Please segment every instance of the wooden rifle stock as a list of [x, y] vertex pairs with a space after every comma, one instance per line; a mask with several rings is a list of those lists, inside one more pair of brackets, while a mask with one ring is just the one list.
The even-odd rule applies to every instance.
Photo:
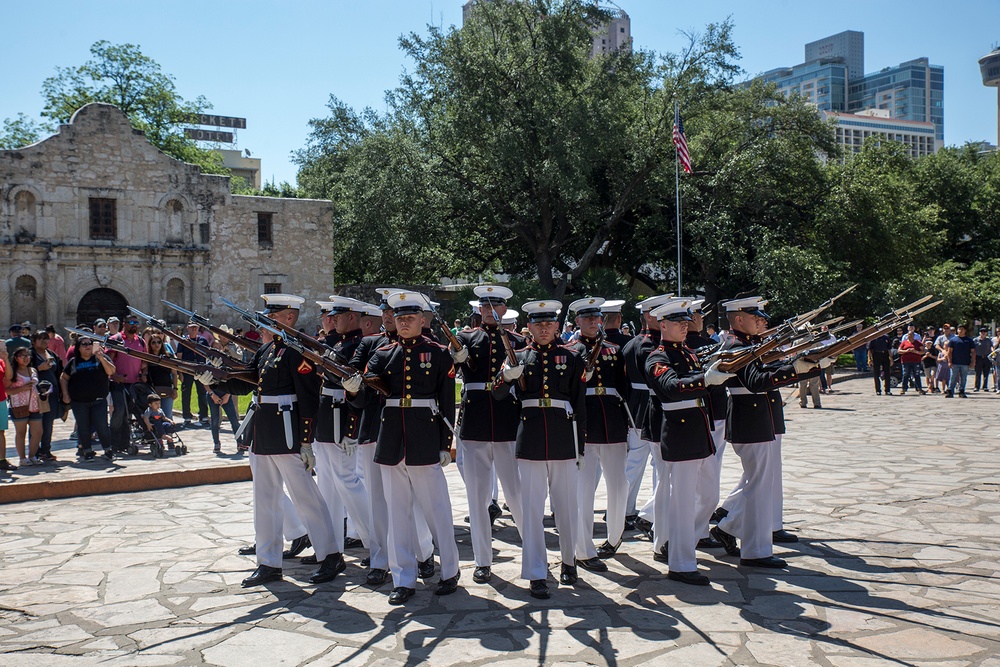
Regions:
[[585, 367], [585, 371], [589, 373], [593, 371], [596, 365], [601, 353], [605, 339], [605, 333], [603, 327], [600, 327], [598, 337], [593, 348], [588, 356]]
[[222, 351], [204, 345], [195, 341], [184, 338], [171, 331], [154, 319], [144, 315], [139, 316], [144, 317], [150, 325], [184, 347], [204, 357], [221, 359], [224, 363], [238, 366], [240, 370], [248, 370], [249, 367], [243, 362], [234, 358]]
[[[329, 373], [342, 380], [353, 376], [359, 372], [350, 366], [337, 363], [332, 357], [332, 348], [317, 340], [292, 328], [276, 322], [285, 334], [284, 344], [301, 354], [305, 358]], [[376, 376], [361, 376], [364, 384], [371, 387], [387, 398], [390, 392], [384, 381]], [[300, 336], [311, 340], [316, 344], [325, 348], [325, 352], [318, 351], [310, 346], [304, 341], [299, 339]]]
[[214, 326], [204, 317], [166, 300], [161, 299], [161, 302], [170, 308], [185, 315], [190, 319], [207, 328], [214, 334], [243, 348], [252, 352], [256, 352], [263, 346], [262, 342], [249, 339], [245, 337], [236, 335]]
[[[498, 321], [498, 329], [506, 352], [508, 365], [512, 368], [518, 364], [517, 358], [508, 334], [507, 330], [502, 327]], [[518, 379], [518, 386], [523, 392], [526, 388], [526, 380], [522, 374]]]
[[163, 355], [156, 355], [128, 348], [114, 341], [109, 340], [104, 343], [108, 348], [146, 362], [158, 365], [191, 375], [195, 375], [207, 371], [220, 381], [236, 378], [252, 383], [256, 383], [256, 375], [243, 370], [229, 369], [214, 366], [210, 364], [190, 362]]

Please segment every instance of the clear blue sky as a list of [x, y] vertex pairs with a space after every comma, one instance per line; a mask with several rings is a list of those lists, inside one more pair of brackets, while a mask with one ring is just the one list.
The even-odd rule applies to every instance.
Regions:
[[[204, 95], [213, 103], [216, 114], [247, 117], [247, 129], [239, 131], [239, 147], [262, 159], [264, 179], [295, 182], [296, 170], [288, 155], [305, 144], [309, 119], [326, 115], [325, 104], [332, 93], [354, 107], [384, 108], [384, 91], [395, 86], [407, 63], [398, 48], [398, 36], [410, 32], [425, 33], [427, 24], [460, 25], [462, 0], [305, 0], [228, 2], [75, 0], [14, 1], [4, 2], [4, 35], [0, 45], [0, 119], [23, 112], [35, 118], [41, 109], [40, 85], [59, 66], [76, 66], [89, 58], [89, 46], [97, 40], [136, 44], [176, 79], [178, 90], [186, 99]], [[865, 32], [867, 73], [924, 55], [945, 68], [945, 142], [950, 144], [997, 139], [997, 90], [982, 86], [977, 62], [1000, 38], [1000, 0], [878, 2], [855, 0], [825, 3], [796, 0], [705, 0], [696, 3], [665, 0], [618, 0], [631, 19], [635, 45], [660, 52], [680, 49], [685, 40], [680, 31], [698, 31], [706, 24], [732, 16], [743, 68], [750, 74], [803, 61], [803, 44], [850, 28]]]

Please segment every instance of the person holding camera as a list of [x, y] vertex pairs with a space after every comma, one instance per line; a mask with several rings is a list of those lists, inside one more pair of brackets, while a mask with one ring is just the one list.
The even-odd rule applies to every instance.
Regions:
[[71, 406], [78, 428], [79, 443], [83, 458], [89, 460], [95, 457], [92, 447], [92, 435], [95, 430], [104, 449], [104, 457], [111, 462], [114, 458], [108, 412], [107, 398], [110, 386], [110, 377], [116, 373], [115, 365], [94, 340], [81, 335], [77, 339], [73, 354], [60, 376], [61, 398], [63, 403]]
[[40, 330], [32, 334], [31, 339], [32, 344], [31, 365], [36, 370], [38, 377], [39, 406], [42, 419], [42, 431], [38, 451], [38, 457], [42, 462], [55, 461], [56, 457], [51, 453], [51, 446], [54, 422], [58, 412], [59, 401], [58, 378], [62, 371], [63, 362], [57, 355], [48, 349], [51, 340], [49, 334], [46, 330]]

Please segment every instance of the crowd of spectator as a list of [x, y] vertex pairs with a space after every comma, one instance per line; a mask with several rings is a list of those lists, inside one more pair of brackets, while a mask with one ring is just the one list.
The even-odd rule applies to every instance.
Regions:
[[[75, 327], [81, 334], [62, 337], [53, 325], [34, 331], [30, 322], [11, 325], [4, 345], [0, 349], [0, 473], [21, 467], [42, 466], [58, 460], [51, 447], [55, 420], [67, 421], [72, 414], [75, 426], [71, 438], [77, 440], [77, 457], [84, 461], [96, 458], [94, 444], [99, 444], [107, 461], [131, 447], [134, 424], [147, 425], [142, 412], [156, 398], [154, 437], [173, 444], [159, 419], [171, 424], [179, 385], [184, 423], [176, 428], [211, 428], [215, 453], [222, 453], [221, 426], [223, 411], [234, 434], [238, 427], [237, 398], [204, 387], [190, 376], [156, 363], [148, 363], [104, 347], [101, 342], [106, 335], [125, 347], [166, 357], [177, 357], [201, 363], [205, 358], [178, 343], [177, 339], [188, 339], [222, 350], [222, 344], [208, 330], [193, 323], [166, 333], [161, 328], [149, 327], [141, 329], [137, 317], [111, 317]], [[12, 429], [18, 464], [7, 459], [7, 431]], [[150, 392], [143, 395], [143, 404], [136, 411], [135, 394], [148, 385]], [[192, 393], [197, 404], [197, 419], [191, 409]]]

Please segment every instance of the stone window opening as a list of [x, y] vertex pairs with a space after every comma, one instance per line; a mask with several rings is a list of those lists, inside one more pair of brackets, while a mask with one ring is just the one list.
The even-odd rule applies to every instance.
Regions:
[[15, 233], [18, 238], [26, 241], [33, 240], [37, 232], [36, 207], [36, 201], [34, 195], [30, 192], [26, 190], [22, 190], [15, 195], [15, 218], [16, 224]]
[[261, 248], [273, 248], [273, 213], [257, 212], [257, 220], [258, 242]]
[[117, 240], [117, 221], [116, 200], [111, 198], [103, 198], [91, 197], [89, 203], [90, 240]]
[[264, 294], [278, 294], [282, 293], [282, 283], [264, 283]]

